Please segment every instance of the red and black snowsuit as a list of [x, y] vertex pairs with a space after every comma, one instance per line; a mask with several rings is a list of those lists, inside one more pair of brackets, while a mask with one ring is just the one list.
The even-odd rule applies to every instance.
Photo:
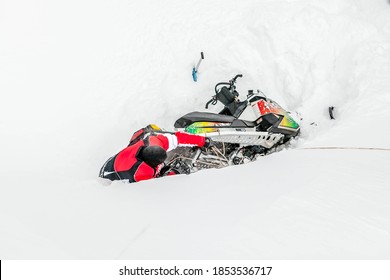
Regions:
[[155, 168], [151, 167], [138, 157], [142, 147], [147, 146], [160, 146], [166, 151], [172, 150], [179, 146], [197, 146], [202, 147], [205, 143], [205, 137], [198, 135], [190, 134], [182, 132], [177, 132], [174, 134], [167, 133], [161, 134], [150, 135], [139, 141], [127, 147], [114, 156], [107, 160], [107, 161], [103, 166], [100, 172], [100, 177], [112, 180], [127, 180], [131, 183], [154, 178], [158, 176], [163, 164], [160, 165]]

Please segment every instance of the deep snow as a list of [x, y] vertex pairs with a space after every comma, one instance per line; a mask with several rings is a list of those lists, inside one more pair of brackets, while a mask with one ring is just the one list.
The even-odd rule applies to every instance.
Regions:
[[[0, 0], [0, 135], [1, 175], [0, 198], [0, 259], [353, 259], [388, 259], [390, 255], [390, 150], [305, 150], [311, 147], [331, 147], [390, 148], [390, 4], [384, 0], [355, 0], [205, 1], [109, 1], [73, 0], [62, 2], [43, 0], [21, 1]], [[201, 110], [212, 94], [215, 83], [229, 79], [238, 73], [245, 74], [237, 86], [243, 96], [248, 89], [260, 89], [283, 106], [301, 115], [302, 135], [290, 148], [247, 165], [199, 172], [193, 175], [164, 178], [130, 185], [117, 182], [105, 187], [96, 178], [99, 168], [107, 158], [124, 147], [133, 131], [151, 122], [170, 129], [179, 116], [190, 111]], [[200, 68], [198, 84], [192, 81], [191, 70], [201, 51], [205, 51], [205, 59]], [[336, 106], [336, 121], [328, 120], [327, 106]]]

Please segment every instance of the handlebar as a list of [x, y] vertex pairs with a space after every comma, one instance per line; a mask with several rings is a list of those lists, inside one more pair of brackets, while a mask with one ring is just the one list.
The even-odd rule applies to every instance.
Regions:
[[[235, 86], [236, 81], [238, 78], [242, 78], [244, 76], [241, 74], [237, 74], [235, 77], [228, 82], [221, 82], [216, 84], [215, 89], [215, 93], [218, 94], [218, 87], [222, 85], [226, 85], [229, 86], [229, 90], [233, 93], [234, 92], [236, 87]], [[209, 104], [216, 105], [217, 101], [216, 95], [214, 95], [211, 100], [209, 100], [206, 104], [205, 108], [208, 109]]]
[[219, 82], [221, 83], [217, 83], [215, 87], [215, 93], [217, 94], [218, 93], [217, 88], [222, 85], [224, 85], [231, 86], [232, 84], [228, 82]]
[[216, 96], [213, 96], [212, 99], [211, 99], [206, 103], [205, 108], [208, 109], [209, 104], [212, 103], [212, 105], [216, 105], [217, 101]]
[[226, 85], [229, 86], [229, 90], [235, 90], [235, 85], [237, 78], [241, 78], [244, 76], [241, 74], [237, 74], [235, 77], [228, 82], [221, 82], [216, 84], [215, 89], [215, 93], [218, 93], [217, 88], [222, 85]]
[[241, 78], [244, 76], [242, 74], [238, 74], [231, 80], [234, 82], [235, 82], [237, 78]]
[[230, 89], [233, 91], [234, 91], [236, 87], [235, 85], [237, 78], [241, 78], [244, 76], [241, 74], [237, 74], [233, 79], [229, 81], [230, 85]]

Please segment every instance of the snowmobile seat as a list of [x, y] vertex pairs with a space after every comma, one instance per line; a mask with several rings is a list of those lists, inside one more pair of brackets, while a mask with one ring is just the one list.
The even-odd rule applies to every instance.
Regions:
[[235, 119], [232, 123], [231, 127], [255, 127], [256, 125], [256, 123], [255, 122], [238, 119]]
[[175, 128], [184, 128], [191, 124], [195, 122], [214, 122], [231, 123], [235, 120], [237, 119], [232, 116], [224, 115], [222, 115], [213, 113], [203, 112], [199, 112], [195, 111], [187, 114], [183, 116], [177, 120], [176, 121], [174, 125]]

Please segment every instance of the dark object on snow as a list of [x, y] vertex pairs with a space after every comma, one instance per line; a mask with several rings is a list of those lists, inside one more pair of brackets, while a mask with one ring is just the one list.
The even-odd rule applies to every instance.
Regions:
[[329, 106], [329, 113], [330, 117], [332, 120], [335, 119], [334, 114], [333, 116], [333, 112], [335, 108], [336, 107], [331, 106], [330, 108]]

